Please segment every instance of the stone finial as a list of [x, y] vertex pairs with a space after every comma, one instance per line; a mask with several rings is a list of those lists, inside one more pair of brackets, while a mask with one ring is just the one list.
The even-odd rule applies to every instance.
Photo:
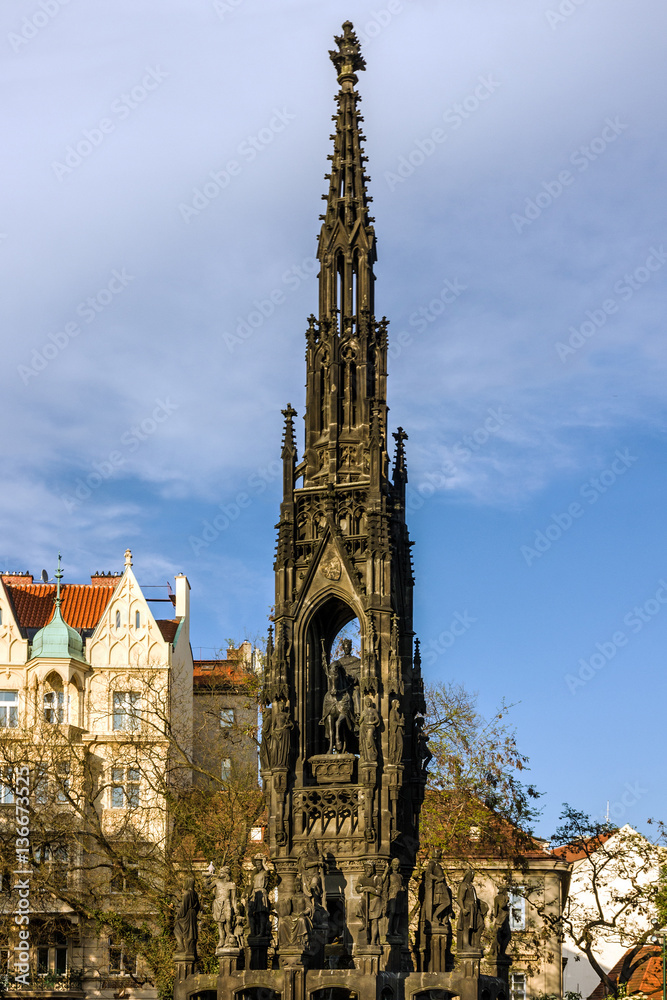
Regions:
[[131, 549], [127, 548], [124, 555], [125, 563], [125, 567], [128, 568], [132, 567], [133, 564], [132, 559], [132, 554]]
[[343, 30], [343, 35], [334, 36], [339, 51], [330, 50], [329, 55], [336, 68], [339, 77], [353, 75], [359, 70], [365, 70], [366, 64], [361, 52], [359, 42], [350, 21], [345, 21], [342, 26]]

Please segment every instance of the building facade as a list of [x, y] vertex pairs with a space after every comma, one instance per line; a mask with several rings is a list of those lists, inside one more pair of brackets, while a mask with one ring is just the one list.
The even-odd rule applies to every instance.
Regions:
[[[128, 549], [122, 575], [94, 574], [89, 585], [61, 585], [62, 571], [58, 568], [55, 583], [35, 583], [29, 574], [0, 574], [0, 821], [3, 874], [0, 908], [4, 916], [1, 956], [14, 956], [5, 966], [9, 990], [110, 997], [132, 984], [134, 995], [155, 996], [153, 987], [141, 988], [145, 970], [126, 954], [122, 940], [79, 918], [81, 896], [86, 894], [86, 910], [122, 912], [127, 906], [151, 919], [150, 910], [136, 890], [143, 868], [155, 867], [170, 835], [165, 796], [168, 786], [188, 786], [192, 772], [181, 763], [192, 754], [193, 720], [193, 666], [189, 637], [189, 585], [185, 576], [176, 576], [174, 593], [163, 590], [163, 597], [147, 596], [137, 582]], [[23, 897], [29, 900], [29, 924], [23, 929], [16, 921]]]

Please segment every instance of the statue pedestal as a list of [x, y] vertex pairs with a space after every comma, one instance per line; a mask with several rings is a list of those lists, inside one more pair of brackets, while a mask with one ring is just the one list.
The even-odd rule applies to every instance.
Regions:
[[239, 959], [241, 954], [241, 950], [238, 946], [234, 947], [225, 945], [216, 947], [215, 953], [219, 960], [219, 973], [227, 975], [238, 970]]
[[251, 936], [248, 939], [248, 946], [246, 949], [246, 968], [250, 970], [267, 970], [267, 957], [270, 940], [268, 937]]
[[366, 945], [356, 949], [354, 955], [354, 962], [355, 966], [362, 974], [370, 976], [376, 976], [379, 972], [380, 959], [382, 950], [380, 946]]
[[308, 760], [314, 777], [318, 784], [347, 784], [352, 781], [356, 757], [352, 754], [342, 753], [312, 755]]
[[448, 927], [436, 927], [431, 930], [430, 944], [429, 971], [442, 973], [450, 971], [449, 951], [448, 948], [450, 933]]
[[456, 962], [457, 970], [461, 976], [460, 985], [460, 1000], [477, 1000], [481, 961], [483, 953], [481, 949], [475, 950], [470, 949], [465, 951], [458, 951], [456, 957]]
[[196, 961], [194, 956], [188, 956], [181, 953], [174, 954], [175, 979], [177, 983], [181, 983], [188, 977], [195, 974], [196, 970]]
[[409, 950], [407, 944], [403, 935], [394, 935], [386, 934], [386, 941], [387, 943], [383, 949], [385, 971], [397, 973], [403, 971], [407, 971], [409, 964]]

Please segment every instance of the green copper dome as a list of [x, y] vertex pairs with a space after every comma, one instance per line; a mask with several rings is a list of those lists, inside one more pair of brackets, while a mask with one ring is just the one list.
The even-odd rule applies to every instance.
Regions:
[[76, 659], [84, 661], [83, 648], [83, 641], [79, 633], [65, 622], [61, 610], [60, 584], [63, 574], [61, 568], [59, 555], [56, 574], [57, 586], [54, 614], [50, 622], [36, 633], [33, 640], [31, 650], [31, 658], [53, 658]]

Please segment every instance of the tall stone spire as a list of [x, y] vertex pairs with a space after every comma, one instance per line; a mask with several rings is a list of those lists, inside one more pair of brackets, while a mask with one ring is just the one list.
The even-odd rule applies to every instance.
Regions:
[[[324, 946], [338, 938], [347, 960], [370, 975], [407, 963], [407, 909], [396, 916], [390, 933], [380, 932], [369, 874], [388, 891], [390, 863], [396, 892], [413, 868], [418, 840], [418, 818], [425, 785], [424, 748], [419, 722], [423, 708], [421, 673], [413, 664], [411, 545], [405, 521], [405, 431], [398, 429], [393, 476], [389, 472], [386, 390], [387, 320], [375, 320], [373, 302], [375, 235], [368, 209], [356, 81], [365, 65], [351, 24], [346, 22], [331, 57], [339, 78], [327, 205], [319, 238], [319, 316], [308, 320], [305, 452], [298, 462], [291, 405], [284, 410], [283, 489], [275, 564], [275, 643], [270, 637], [264, 686], [265, 702], [261, 756], [269, 819], [269, 850], [278, 875], [279, 936], [283, 941], [280, 963], [296, 961], [300, 946], [293, 934], [304, 892], [321, 925], [307, 963], [311, 969], [325, 968]], [[357, 620], [360, 649], [335, 644], [342, 627]], [[267, 942], [258, 942], [250, 962], [253, 968], [265, 967]]]
[[386, 319], [377, 324], [374, 313], [374, 264], [376, 260], [375, 234], [369, 209], [365, 163], [360, 126], [363, 119], [358, 110], [357, 72], [366, 68], [351, 22], [345, 21], [342, 35], [335, 37], [339, 49], [329, 53], [339, 75], [333, 151], [329, 156], [332, 171], [324, 176], [330, 184], [318, 242], [319, 278], [319, 319], [311, 315], [307, 335], [307, 375], [305, 485], [352, 482], [369, 478], [372, 458], [369, 448], [369, 431], [375, 410], [379, 420], [380, 453], [375, 458], [386, 475]]

